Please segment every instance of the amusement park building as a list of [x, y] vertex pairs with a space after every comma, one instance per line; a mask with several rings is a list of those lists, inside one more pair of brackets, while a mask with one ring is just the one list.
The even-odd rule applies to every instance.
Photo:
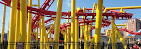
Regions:
[[[140, 32], [141, 28], [141, 19], [140, 19], [132, 18], [134, 19], [129, 19], [128, 22], [122, 23], [125, 24], [127, 29], [132, 31], [135, 32]], [[123, 31], [124, 39], [125, 37], [126, 42], [130, 43], [134, 43], [137, 39], [138, 41], [138, 39], [140, 36], [138, 38], [138, 35], [133, 35]]]
[[[132, 18], [134, 19], [129, 19], [128, 22], [122, 23], [125, 24], [127, 29], [133, 31], [134, 32], [138, 32], [141, 28], [141, 19], [140, 19]], [[130, 34], [126, 32], [124, 32], [124, 37], [131, 35]]]

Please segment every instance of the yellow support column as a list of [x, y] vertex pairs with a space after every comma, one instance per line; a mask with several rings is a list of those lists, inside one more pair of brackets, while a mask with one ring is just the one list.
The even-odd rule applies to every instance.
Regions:
[[1, 37], [1, 42], [3, 42], [4, 38], [4, 33], [5, 21], [5, 17], [6, 9], [6, 5], [4, 5], [3, 16], [2, 28]]
[[[20, 0], [20, 26], [21, 38], [21, 42], [26, 42], [26, 24], [27, 20], [26, 22], [27, 18], [27, 0]], [[26, 45], [25, 44], [25, 43], [23, 43], [24, 45], [24, 49]], [[15, 4], [15, 3], [14, 2], [14, 4]], [[16, 6], [17, 6], [17, 5], [16, 4]]]
[[55, 26], [54, 38], [55, 46], [54, 44], [54, 49], [59, 49], [59, 41], [60, 29], [60, 24], [62, 13], [62, 0], [57, 0], [57, 11], [56, 15]]
[[14, 44], [16, 44], [12, 42], [15, 42], [15, 33], [16, 21], [16, 17], [17, 5], [17, 0], [11, 0], [11, 7], [10, 11], [11, 9], [10, 14], [10, 20], [9, 29], [8, 42], [8, 49], [14, 49]]
[[[67, 49], [71, 49], [69, 48], [70, 46], [69, 47], [70, 38], [70, 30], [68, 25], [67, 28]], [[67, 23], [69, 23], [69, 19], [67, 19]], [[69, 18], [69, 16], [66, 17]]]
[[47, 34], [48, 35], [54, 27], [55, 22], [54, 22], [48, 31]]
[[52, 37], [50, 32], [49, 37], [50, 35], [49, 41], [51, 42], [50, 45], [52, 42], [52, 38], [51, 40]]
[[85, 24], [84, 29], [84, 49], [88, 49], [88, 24]]
[[[89, 37], [90, 42], [91, 40], [90, 31], [92, 30], [90, 30], [92, 26], [92, 22], [90, 23], [91, 25], [89, 25], [88, 31]], [[96, 4], [94, 2], [92, 12], [93, 14], [95, 9]], [[94, 16], [91, 16], [91, 21], [92, 21], [92, 17]]]
[[[43, 42], [43, 46], [45, 47], [43, 49], [46, 49], [47, 47], [46, 47], [46, 37], [44, 36], [44, 42]], [[45, 34], [44, 34], [45, 35]]]
[[[86, 23], [84, 23], [84, 49], [88, 49], [88, 24]], [[84, 6], [83, 9], [84, 14], [86, 9]], [[84, 16], [81, 18], [85, 19], [87, 17]]]
[[38, 46], [38, 26], [37, 28], [36, 39], [36, 49]]
[[44, 44], [44, 34], [46, 33], [45, 30], [44, 20], [44, 16], [42, 16], [42, 19], [41, 28], [40, 41], [40, 49], [44, 49], [45, 45]]
[[103, 0], [98, 0], [97, 4], [96, 15], [96, 19], [95, 32], [94, 36], [95, 40], [95, 42], [94, 49], [101, 49], [99, 45], [100, 45], [101, 39], [100, 41], [101, 37], [100, 39], [101, 30], [102, 18], [102, 10], [103, 4]]
[[[84, 25], [84, 26], [82, 26], [82, 27], [84, 31], [81, 31], [83, 32], [81, 36], [83, 36], [83, 33], [85, 34], [85, 23], [81, 25]], [[83, 7], [83, 11], [85, 13], [86, 8], [85, 7]], [[85, 41], [86, 38], [84, 34], [84, 44], [86, 40]], [[85, 16], [82, 16], [83, 19], [85, 19]], [[83, 47], [85, 48], [86, 47], [85, 44], [84, 45]], [[84, 20], [82, 20], [83, 22]], [[81, 46], [82, 47], [82, 46]]]
[[49, 49], [50, 49], [49, 45], [48, 34], [46, 34], [46, 44], [47, 42], [46, 48]]
[[80, 48], [78, 46], [79, 40], [78, 42], [79, 38], [79, 30], [78, 26], [79, 28], [78, 19], [76, 17], [75, 22], [75, 49], [76, 49]]
[[74, 44], [75, 40], [75, 15], [76, 17], [75, 10], [75, 0], [71, 0], [71, 49], [75, 49], [75, 42]]
[[80, 26], [80, 49], [81, 49], [82, 45], [81, 46], [82, 40], [83, 36], [82, 38], [83, 34], [83, 26]]
[[[26, 49], [30, 49], [30, 45], [31, 47], [30, 43], [31, 45], [31, 31], [32, 33], [31, 28], [31, 24], [32, 14], [30, 13], [28, 13], [28, 27], [27, 40]], [[32, 7], [32, 0], [28, 0], [28, 6], [31, 7]]]
[[[79, 49], [79, 24], [78, 19], [79, 18], [75, 17], [75, 49]], [[78, 7], [77, 10], [77, 12], [82, 8]]]
[[[67, 49], [67, 33], [65, 29], [65, 35], [64, 40], [64, 49]], [[60, 32], [63, 32], [64, 33], [63, 31]]]
[[111, 32], [109, 38], [109, 39], [107, 47], [107, 49], [109, 48], [109, 45], [111, 41]]
[[38, 8], [40, 8], [40, 0], [38, 0]]
[[94, 46], [91, 45], [93, 45], [95, 40], [94, 37], [93, 37], [90, 44], [90, 48], [88, 49], [90, 49]]
[[[89, 49], [93, 48], [92, 47], [93, 42], [94, 44], [94, 36], [91, 41], [90, 33], [89, 34], [90, 45]], [[93, 14], [95, 9], [96, 7], [95, 8], [96, 4], [94, 2], [92, 12]], [[90, 25], [88, 33], [89, 32], [90, 32], [90, 30], [92, 26], [93, 25]], [[91, 19], [92, 21], [92, 17], [91, 15]], [[92, 24], [94, 23], [89, 23]]]
[[[16, 29], [15, 33], [16, 37], [15, 35], [15, 41], [16, 43], [15, 44], [18, 42], [19, 42], [20, 32], [20, 10], [17, 10], [16, 21]], [[16, 44], [14, 47], [14, 49], [16, 49]]]
[[68, 37], [67, 39], [68, 34], [67, 36], [67, 30], [65, 30], [65, 34], [64, 43], [64, 49], [67, 49], [67, 43]]
[[112, 30], [111, 28], [111, 33], [112, 45], [112, 49], [116, 49], [116, 41], [115, 37], [114, 24], [114, 18], [112, 18], [111, 22]]
[[91, 33], [89, 32], [91, 32], [90, 28], [91, 30], [92, 25], [88, 25], [88, 38], [90, 42], [91, 40]]
[[48, 36], [48, 34], [51, 34], [51, 30], [53, 29], [55, 22], [54, 22], [48, 31], [45, 36], [46, 40], [46, 48], [49, 49], [50, 49], [49, 44], [53, 44], [51, 43], [49, 43]]
[[119, 30], [115, 24], [114, 24], [116, 32], [115, 30], [115, 32], [120, 40], [124, 46], [124, 49], [128, 48], [127, 47], [126, 43], [122, 35], [119, 31]]

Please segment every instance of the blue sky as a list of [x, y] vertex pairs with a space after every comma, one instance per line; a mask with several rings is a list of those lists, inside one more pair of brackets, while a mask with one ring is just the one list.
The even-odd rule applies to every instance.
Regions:
[[[104, 0], [103, 6], [104, 5], [106, 7], [116, 7], [131, 6], [141, 6], [141, 2], [140, 4], [141, 0]], [[76, 8], [79, 7], [84, 8], [82, 7], [91, 8], [93, 7], [93, 3], [97, 3], [97, 0], [76, 0]], [[133, 13], [134, 14], [132, 18], [141, 18], [141, 9], [130, 9], [126, 10], [123, 10], [129, 13]], [[63, 0], [63, 6], [62, 11], [66, 12], [67, 11], [71, 11], [71, 0]], [[7, 34], [8, 30], [8, 26], [10, 17], [10, 9], [8, 6], [6, 9], [6, 19], [5, 23], [6, 22], [5, 27], [5, 31]], [[3, 6], [4, 5], [0, 4], [0, 12], [1, 10], [0, 15], [1, 18], [0, 19], [0, 31], [1, 33], [2, 24], [3, 10]], [[49, 10], [52, 11], [56, 11], [57, 10], [56, 5], [57, 7], [57, 3], [56, 0], [55, 1], [52, 6], [51, 6]], [[128, 22], [125, 20], [116, 20], [115, 23], [118, 24], [122, 24], [124, 22]], [[33, 4], [37, 3], [37, 0], [33, 0]], [[41, 2], [41, 6], [45, 0], [41, 0], [40, 4]], [[102, 32], [104, 29], [110, 28], [111, 27], [107, 27], [107, 28], [102, 28]], [[66, 20], [64, 21], [65, 20], [60, 21], [63, 23], [67, 21]]]

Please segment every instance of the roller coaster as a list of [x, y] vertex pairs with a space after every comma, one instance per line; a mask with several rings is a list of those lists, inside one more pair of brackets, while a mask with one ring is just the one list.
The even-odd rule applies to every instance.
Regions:
[[[110, 40], [107, 42], [110, 43], [111, 41], [112, 45], [112, 49], [116, 49], [117, 37], [119, 38], [125, 49], [127, 48], [127, 44], [124, 40], [122, 35], [121, 35], [120, 31], [125, 31], [131, 34], [136, 35], [141, 35], [141, 32], [135, 32], [125, 29], [127, 28], [118, 29], [118, 28], [114, 21], [117, 20], [127, 20], [132, 18], [133, 14], [129, 13], [127, 13], [122, 9], [136, 9], [141, 8], [141, 6], [137, 6], [119, 7], [104, 7], [103, 4], [103, 0], [98, 0], [96, 5], [94, 2], [93, 8], [88, 8], [82, 7], [84, 8], [77, 7], [79, 8], [75, 9], [75, 0], [72, 0], [71, 3], [71, 11], [63, 12], [62, 11], [62, 0], [57, 0], [57, 11], [50, 11], [48, 10], [54, 2], [54, 0], [45, 0], [41, 7], [40, 6], [40, 0], [38, 0], [38, 5], [32, 5], [32, 0], [28, 0], [28, 2], [27, 4], [27, 0], [2, 0], [0, 3], [4, 5], [4, 18], [5, 16], [6, 6], [11, 7], [9, 28], [8, 43], [8, 49], [16, 49], [16, 43], [20, 43], [20, 42], [24, 43], [24, 48], [29, 49], [31, 49], [31, 40], [36, 40], [36, 42], [40, 41], [39, 42], [40, 49], [50, 49], [50, 47], [52, 44], [53, 42], [53, 48], [55, 49], [59, 49], [60, 44], [63, 40], [63, 43], [64, 49], [81, 49], [81, 47], [84, 47], [84, 49], [90, 49], [94, 48], [95, 49], [99, 49], [101, 48], [100, 43], [101, 43], [100, 36], [102, 36], [101, 33], [101, 28], [103, 28], [107, 27], [111, 25], [112, 26], [111, 31], [109, 38]], [[60, 24], [62, 18], [67, 20], [67, 23]], [[95, 28], [95, 32], [94, 36], [90, 36], [90, 31], [94, 30]], [[4, 32], [2, 32], [1, 42], [3, 42], [4, 34]], [[50, 28], [47, 28], [45, 27], [45, 23], [46, 24], [51, 26], [46, 26]], [[54, 38], [51, 38], [51, 33], [52, 34], [54, 35]], [[84, 42], [84, 46], [78, 43], [81, 43]], [[45, 17], [49, 18], [46, 20], [43, 18]], [[58, 39], [60, 38], [65, 38], [62, 40]], [[86, 44], [88, 43], [92, 43], [90, 45]], [[38, 8], [33, 7], [33, 6], [37, 6]], [[6, 22], [3, 22], [3, 26], [4, 24]], [[34, 15], [33, 17], [31, 16]], [[3, 21], [5, 21], [4, 19]], [[27, 25], [28, 27], [26, 27]], [[26, 29], [28, 28], [28, 30]], [[48, 37], [49, 35], [50, 37]], [[52, 23], [53, 22], [55, 23]], [[85, 41], [82, 41], [83, 40]]]

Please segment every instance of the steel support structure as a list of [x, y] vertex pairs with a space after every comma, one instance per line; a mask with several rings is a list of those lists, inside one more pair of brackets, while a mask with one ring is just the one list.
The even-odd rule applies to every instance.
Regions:
[[116, 49], [116, 43], [117, 45], [116, 40], [118, 38], [115, 38], [116, 35], [114, 29], [114, 18], [112, 18], [111, 23], [112, 28], [111, 29], [111, 33], [112, 45], [112, 49]]
[[[69, 47], [70, 43], [69, 45], [70, 41], [70, 30], [68, 25], [67, 27], [67, 49], [70, 49], [70, 45]], [[67, 23], [69, 23], [69, 19], [67, 19]], [[66, 17], [69, 18], [69, 16]]]
[[101, 37], [100, 39], [101, 30], [102, 18], [102, 10], [103, 4], [103, 0], [98, 0], [97, 2], [96, 15], [96, 19], [95, 32], [94, 36], [95, 40], [94, 49], [101, 49], [100, 46]]
[[[91, 49], [94, 42], [94, 38], [93, 37], [91, 41], [91, 37], [90, 37], [89, 38], [90, 42], [90, 46], [89, 49]], [[93, 14], [96, 7], [96, 4], [94, 2], [92, 12]], [[90, 25], [89, 29], [89, 33], [92, 26], [93, 25], [91, 25]], [[91, 21], [93, 19], [91, 15]], [[92, 22], [90, 24], [94, 24]], [[90, 33], [89, 35], [90, 36]]]
[[[15, 36], [16, 34], [15, 39], [15, 44], [18, 43], [19, 43], [20, 33], [20, 10], [17, 10], [16, 21], [16, 27]], [[14, 45], [14, 49], [16, 49], [16, 45]]]
[[15, 33], [16, 21], [16, 17], [17, 5], [17, 0], [11, 0], [11, 4], [10, 13], [10, 21], [9, 28], [8, 41], [8, 49], [14, 49], [15, 39]]
[[122, 43], [124, 45], [124, 49], [128, 48], [127, 47], [127, 45], [122, 35], [119, 31], [119, 30], [114, 22], [114, 27], [115, 25], [114, 29], [115, 27], [115, 32]]
[[75, 8], [75, 0], [71, 0], [71, 45], [70, 49], [75, 49], [75, 15], [76, 17]]
[[4, 5], [3, 8], [4, 9], [3, 12], [3, 20], [2, 24], [2, 28], [1, 32], [2, 30], [1, 35], [1, 42], [5, 41], [4, 40], [4, 31], [5, 25], [5, 21], [6, 9], [6, 5]]
[[[27, 39], [26, 43], [27, 41], [26, 45], [26, 49], [30, 49], [31, 43], [31, 31], [32, 33], [31, 29], [31, 25], [32, 15], [31, 13], [28, 13], [28, 30], [27, 35]], [[28, 0], [28, 6], [31, 7], [32, 7], [32, 0]]]
[[57, 0], [57, 11], [56, 15], [55, 26], [54, 38], [55, 46], [54, 44], [54, 49], [59, 49], [59, 41], [60, 29], [60, 24], [62, 13], [62, 2], [64, 1], [60, 0]]
[[[75, 18], [75, 49], [79, 49], [79, 24], [77, 16]], [[82, 8], [78, 7], [76, 12], [77, 12]]]
[[[26, 22], [27, 18], [27, 0], [20, 0], [20, 26], [21, 38], [21, 43], [22, 41], [25, 49], [26, 47], [25, 43], [26, 41], [26, 36], [27, 38], [26, 34], [27, 34], [26, 30], [26, 26], [27, 22], [26, 24], [27, 20]], [[15, 4], [15, 3], [14, 2], [14, 4]]]

